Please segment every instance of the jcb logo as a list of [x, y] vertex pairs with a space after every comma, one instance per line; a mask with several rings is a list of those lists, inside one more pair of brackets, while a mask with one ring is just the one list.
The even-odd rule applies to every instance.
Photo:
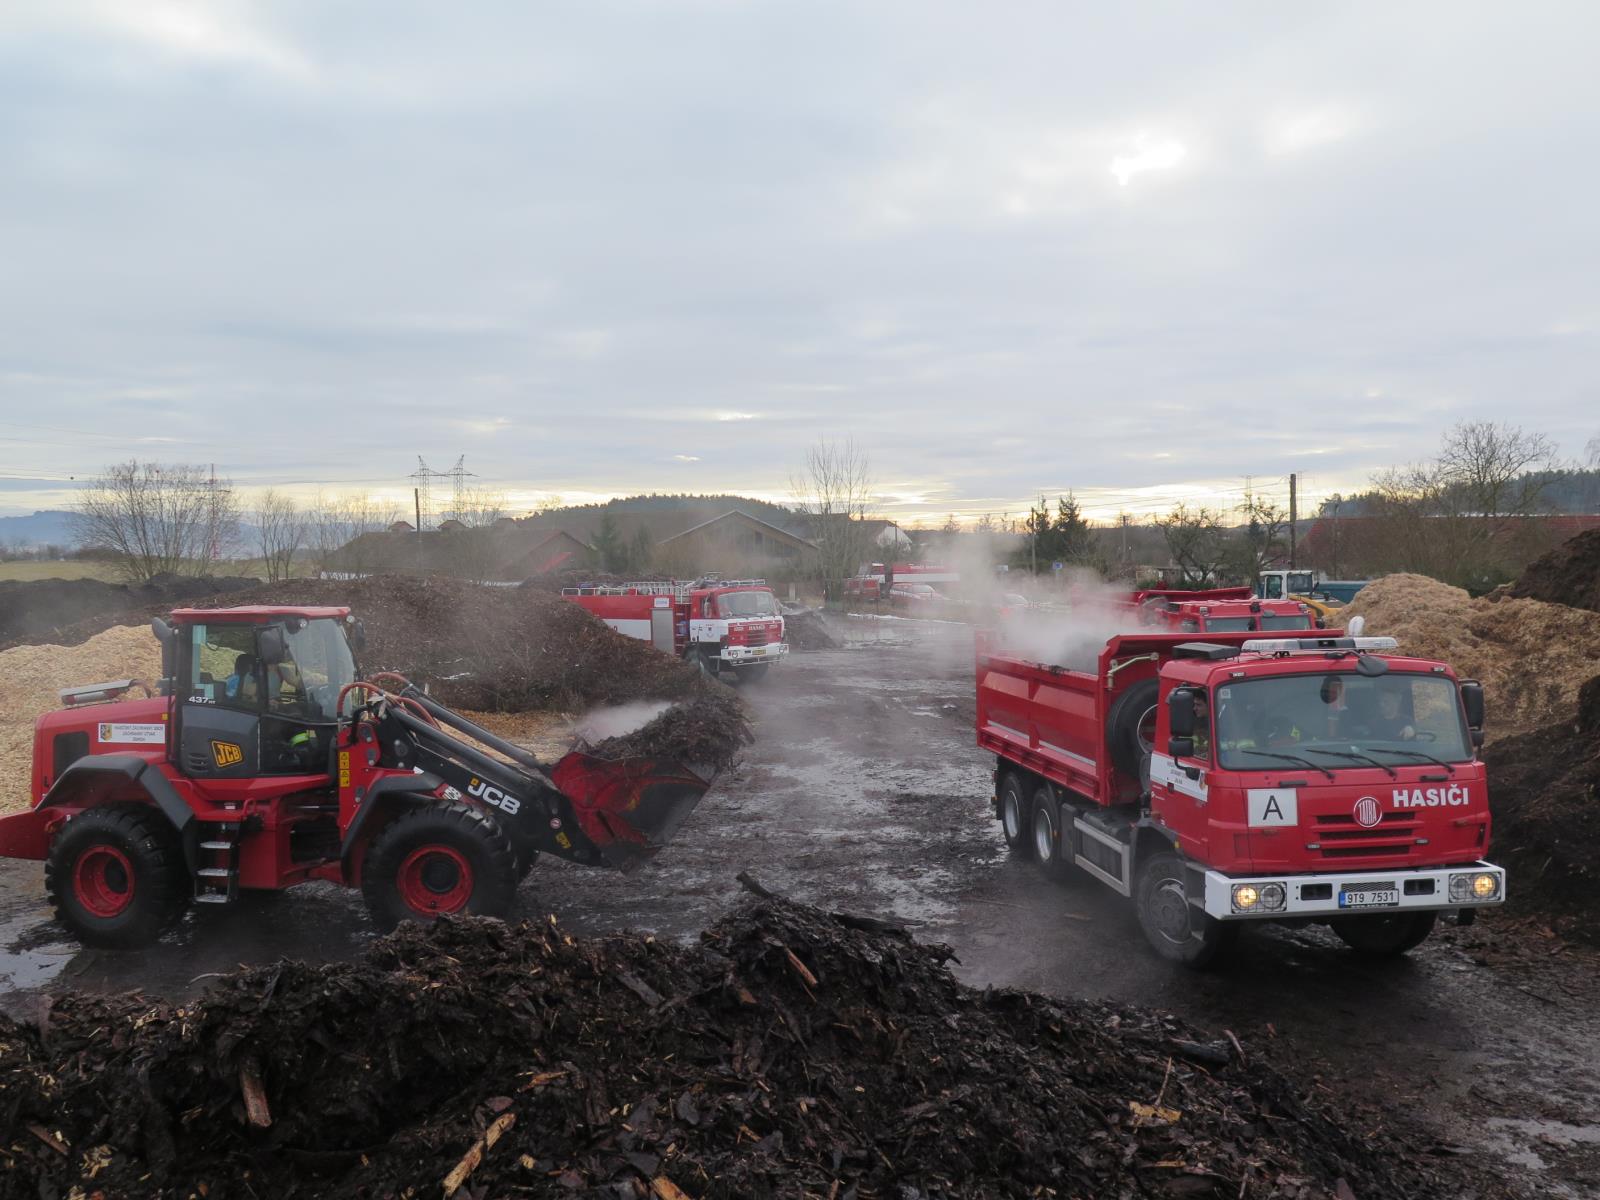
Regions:
[[520, 811], [520, 800], [507, 794], [502, 790], [474, 777], [467, 788], [468, 794], [494, 806], [498, 807], [509, 815], [514, 815]]
[[243, 762], [242, 748], [237, 744], [216, 740], [210, 742], [215, 764], [220, 770]]

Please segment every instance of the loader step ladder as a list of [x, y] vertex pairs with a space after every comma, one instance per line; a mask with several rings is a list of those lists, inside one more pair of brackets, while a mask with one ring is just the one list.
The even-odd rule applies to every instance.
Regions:
[[238, 898], [238, 853], [241, 822], [208, 823], [199, 846], [199, 856], [194, 885], [194, 900], [198, 903], [229, 903]]

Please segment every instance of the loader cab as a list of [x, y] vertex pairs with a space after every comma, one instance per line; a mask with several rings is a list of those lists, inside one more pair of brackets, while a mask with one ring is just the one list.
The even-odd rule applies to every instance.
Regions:
[[257, 607], [213, 610], [178, 610], [165, 638], [176, 720], [176, 765], [187, 776], [201, 780], [248, 780], [264, 776], [327, 775], [338, 726], [338, 699], [343, 688], [355, 679], [355, 665], [345, 633], [348, 609]]

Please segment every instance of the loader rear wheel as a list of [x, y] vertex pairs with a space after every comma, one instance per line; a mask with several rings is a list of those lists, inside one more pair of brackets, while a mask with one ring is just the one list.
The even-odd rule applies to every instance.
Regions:
[[1189, 903], [1186, 883], [1187, 869], [1181, 857], [1171, 853], [1156, 853], [1140, 863], [1136, 876], [1134, 896], [1139, 923], [1148, 943], [1163, 958], [1198, 970], [1210, 966], [1234, 944], [1241, 930], [1237, 922], [1220, 922]]
[[1012, 854], [1021, 859], [1030, 859], [1033, 855], [1033, 845], [1028, 798], [1021, 778], [1015, 773], [1007, 772], [1002, 779], [998, 793], [998, 813], [1006, 843]]
[[1437, 912], [1362, 915], [1342, 918], [1332, 922], [1334, 931], [1351, 949], [1364, 956], [1374, 958], [1398, 957], [1419, 945], [1431, 934], [1436, 922]]
[[504, 917], [514, 900], [518, 878], [516, 856], [508, 839], [488, 814], [462, 804], [433, 804], [402, 813], [378, 835], [364, 862], [362, 886], [369, 912], [379, 928], [387, 932], [404, 919], [427, 923], [443, 915], [476, 915]]
[[87, 945], [114, 948], [133, 948], [150, 943], [181, 913], [190, 891], [179, 839], [162, 814], [139, 805], [92, 808], [69, 820], [53, 841], [45, 869], [46, 888], [59, 920]]

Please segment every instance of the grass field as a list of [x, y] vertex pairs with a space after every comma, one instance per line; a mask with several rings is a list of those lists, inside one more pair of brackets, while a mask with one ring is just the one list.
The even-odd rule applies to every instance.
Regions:
[[[89, 578], [112, 582], [123, 582], [113, 564], [90, 561], [14, 561], [0, 563], [0, 580], [32, 581], [46, 579], [72, 579]], [[213, 575], [266, 577], [262, 561], [257, 560], [230, 560], [212, 564], [208, 573]]]
[[52, 578], [65, 579], [94, 578], [110, 582], [118, 581], [113, 564], [89, 561], [13, 561], [0, 563], [0, 580], [12, 580], [29, 581]]

